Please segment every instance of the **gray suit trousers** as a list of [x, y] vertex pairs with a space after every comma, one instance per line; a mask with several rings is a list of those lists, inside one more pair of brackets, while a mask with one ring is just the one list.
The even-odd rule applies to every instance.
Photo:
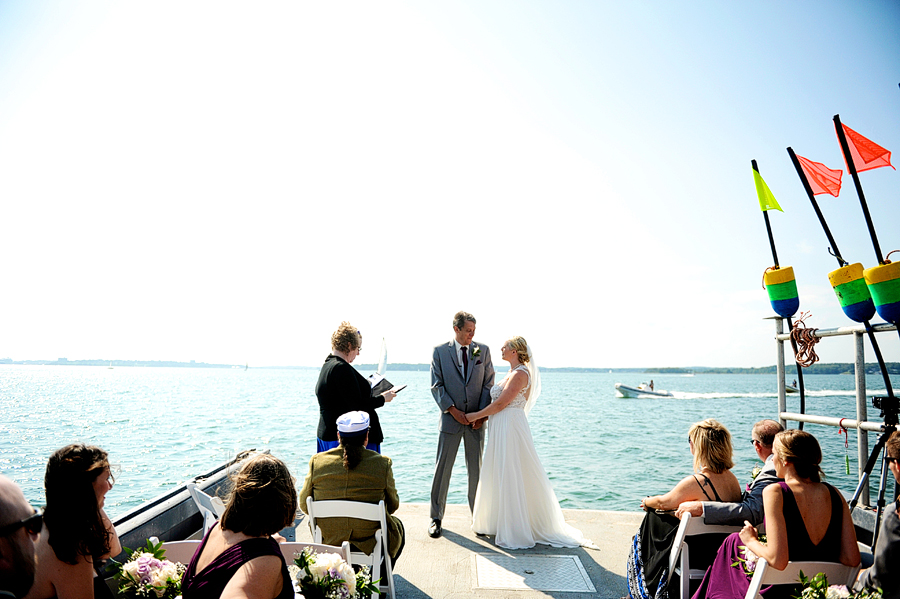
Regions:
[[452, 470], [458, 451], [460, 440], [464, 440], [465, 452], [465, 460], [468, 478], [468, 500], [470, 511], [474, 508], [475, 497], [481, 469], [485, 427], [475, 430], [470, 427], [466, 427], [458, 433], [439, 432], [439, 436], [436, 460], [436, 465], [431, 494], [431, 502], [430, 515], [432, 519], [443, 520], [444, 513]]

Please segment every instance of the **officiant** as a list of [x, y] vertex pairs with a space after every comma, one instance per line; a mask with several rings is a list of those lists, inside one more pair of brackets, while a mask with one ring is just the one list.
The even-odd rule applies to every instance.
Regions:
[[383, 435], [376, 409], [391, 401], [396, 397], [396, 393], [389, 390], [374, 396], [370, 382], [351, 365], [362, 349], [362, 336], [358, 329], [345, 320], [331, 336], [332, 351], [326, 359], [320, 371], [315, 391], [318, 400], [320, 416], [317, 432], [317, 453], [327, 451], [339, 445], [336, 420], [343, 414], [354, 411], [364, 411], [369, 415], [370, 426], [367, 449], [380, 453]]

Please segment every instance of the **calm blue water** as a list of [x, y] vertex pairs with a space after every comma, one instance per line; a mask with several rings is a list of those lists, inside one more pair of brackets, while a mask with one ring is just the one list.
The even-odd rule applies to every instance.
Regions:
[[[148, 368], [2, 365], [0, 375], [0, 471], [18, 482], [34, 505], [43, 503], [43, 476], [47, 458], [56, 449], [76, 440], [104, 447], [119, 467], [115, 486], [107, 497], [107, 510], [115, 516], [196, 475], [208, 471], [246, 448], [268, 449], [286, 462], [301, 483], [314, 448], [318, 409], [313, 390], [318, 370]], [[775, 376], [739, 375], [654, 376], [656, 388], [672, 390], [674, 399], [624, 399], [615, 397], [614, 382], [637, 385], [642, 375], [544, 372], [543, 394], [529, 417], [537, 449], [563, 507], [634, 511], [644, 495], [664, 492], [692, 470], [687, 438], [689, 424], [710, 416], [721, 420], [735, 436], [735, 474], [744, 485], [757, 459], [749, 441], [752, 423], [777, 414]], [[428, 372], [388, 372], [392, 382], [409, 384], [396, 400], [379, 410], [385, 433], [384, 454], [391, 456], [402, 502], [428, 502], [437, 438], [437, 408], [430, 394]], [[842, 417], [855, 417], [854, 377], [848, 375], [807, 375], [807, 412]], [[820, 440], [826, 457], [823, 466], [829, 481], [848, 493], [856, 486], [855, 477], [846, 475], [844, 454], [849, 454], [852, 473], [857, 469], [853, 430], [847, 451], [836, 428], [805, 425]], [[465, 504], [465, 471], [461, 450], [451, 483], [450, 503]], [[884, 386], [879, 377], [868, 377], [869, 395], [883, 393]], [[799, 411], [799, 399], [789, 397], [788, 411]], [[879, 420], [869, 403], [869, 420]]]

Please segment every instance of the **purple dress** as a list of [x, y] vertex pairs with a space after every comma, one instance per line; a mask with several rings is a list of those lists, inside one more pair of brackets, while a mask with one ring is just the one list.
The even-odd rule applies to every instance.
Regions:
[[[786, 482], [779, 482], [783, 495], [783, 511], [788, 542], [789, 561], [820, 561], [839, 562], [841, 547], [842, 515], [842, 504], [838, 492], [831, 486], [826, 484], [831, 497], [831, 512], [829, 524], [825, 535], [818, 544], [813, 544], [806, 529], [794, 496]], [[707, 570], [697, 592], [693, 595], [692, 599], [742, 599], [748, 590], [750, 580], [744, 572], [743, 568], [732, 566], [737, 557], [743, 557], [739, 547], [743, 545], [738, 533], [731, 533], [721, 546], [713, 563]], [[789, 597], [799, 593], [800, 585], [772, 585], [761, 589], [759, 593], [767, 599]], [[810, 575], [815, 573], [804, 573]]]
[[282, 562], [282, 575], [283, 579], [282, 590], [275, 599], [293, 599], [294, 591], [284, 558], [278, 543], [273, 538], [253, 538], [242, 541], [228, 548], [220, 554], [198, 574], [196, 571], [197, 563], [209, 537], [208, 532], [201, 545], [192, 558], [182, 580], [182, 595], [184, 599], [218, 599], [228, 583], [240, 567], [247, 562], [258, 557], [272, 555], [278, 556]]

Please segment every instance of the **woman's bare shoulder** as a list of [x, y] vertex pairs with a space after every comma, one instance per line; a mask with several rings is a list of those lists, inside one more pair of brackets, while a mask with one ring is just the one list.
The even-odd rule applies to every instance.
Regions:
[[81, 590], [93, 589], [93, 568], [91, 563], [87, 558], [80, 556], [76, 564], [69, 564], [59, 559], [48, 542], [49, 536], [46, 527], [42, 530], [41, 537], [35, 545], [36, 562], [40, 565], [36, 570], [34, 584], [24, 599], [42, 599], [74, 597], [82, 596]]

